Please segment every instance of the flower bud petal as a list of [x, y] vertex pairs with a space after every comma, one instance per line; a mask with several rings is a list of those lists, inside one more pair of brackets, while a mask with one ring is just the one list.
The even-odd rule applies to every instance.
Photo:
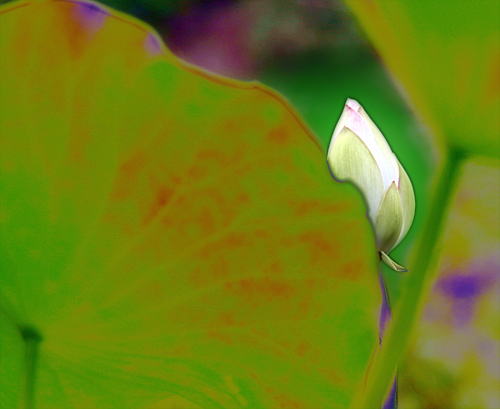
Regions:
[[361, 105], [358, 110], [359, 115], [364, 119], [368, 126], [369, 126], [376, 144], [379, 149], [380, 158], [376, 161], [381, 168], [380, 162], [384, 164], [382, 173], [384, 180], [384, 187], [386, 190], [393, 181], [398, 182], [399, 178], [398, 162], [385, 138], [376, 125], [367, 114]]
[[[378, 250], [384, 253], [387, 259], [387, 254], [404, 238], [412, 223], [415, 211], [415, 199], [410, 179], [396, 157], [379, 129], [357, 101], [351, 99], [347, 99], [343, 112], [334, 130], [328, 153], [328, 163], [331, 173], [337, 180], [351, 182], [361, 191], [368, 209], [368, 216], [374, 230]], [[398, 268], [395, 262], [391, 265]]]
[[332, 175], [339, 181], [344, 181], [353, 183], [363, 195], [368, 208], [368, 212], [370, 220], [375, 220], [375, 216], [380, 206], [384, 190], [381, 173], [373, 156], [367, 147], [359, 137], [352, 131], [348, 128], [344, 127], [338, 134], [330, 147], [327, 161]]
[[400, 194], [403, 212], [403, 224], [401, 232], [399, 237], [394, 247], [402, 241], [406, 235], [412, 224], [415, 212], [415, 197], [412, 185], [410, 180], [406, 172], [398, 160], [399, 171], [400, 177], [399, 181], [398, 188]]
[[345, 127], [353, 131], [363, 142], [373, 156], [382, 174], [383, 184], [384, 190], [388, 189], [393, 180], [397, 183], [399, 179], [399, 173], [396, 159], [382, 134], [371, 120], [358, 102], [348, 98], [340, 119], [335, 128], [332, 138], [331, 146], [334, 142], [339, 132]]
[[386, 253], [389, 253], [395, 245], [400, 235], [403, 224], [403, 213], [401, 200], [398, 188], [394, 181], [385, 193], [380, 206], [379, 210], [375, 219], [374, 230], [378, 249]]

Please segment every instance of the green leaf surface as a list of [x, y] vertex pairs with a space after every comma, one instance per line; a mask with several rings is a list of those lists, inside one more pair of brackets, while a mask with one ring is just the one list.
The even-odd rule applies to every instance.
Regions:
[[2, 310], [0, 313], [0, 365], [1, 369], [0, 374], [0, 407], [5, 409], [10, 408], [19, 408], [20, 402], [21, 392], [23, 388], [22, 379], [23, 381], [23, 365], [24, 349], [23, 340], [19, 332]]
[[90, 3], [62, 1], [9, 3], [0, 9], [0, 78], [4, 78], [0, 95], [0, 182], [2, 347], [0, 351], [2, 407], [15, 407], [26, 398], [25, 342], [18, 333], [21, 326], [30, 325], [42, 334], [36, 374], [35, 399], [36, 408], [136, 408], [169, 407], [185, 400], [204, 408], [277, 408], [346, 407], [361, 390], [369, 360], [378, 340], [376, 312], [380, 302], [373, 235], [357, 192], [340, 188], [330, 176], [317, 140], [281, 96], [260, 84], [238, 82], [211, 75], [178, 61], [164, 47], [150, 28], [131, 18]]
[[370, 1], [345, 0], [380, 53], [385, 63], [403, 87], [412, 104], [425, 121], [438, 141], [443, 145], [461, 148], [468, 153], [499, 157], [500, 152], [500, 53], [500, 3], [495, 0], [469, 1], [423, 1], [417, 0], [395, 1], [374, 0]]

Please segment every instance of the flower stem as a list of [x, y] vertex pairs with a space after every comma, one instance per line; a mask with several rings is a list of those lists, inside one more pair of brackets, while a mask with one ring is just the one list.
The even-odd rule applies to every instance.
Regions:
[[397, 365], [405, 355], [412, 334], [434, 278], [444, 224], [449, 211], [450, 204], [460, 173], [461, 165], [465, 156], [461, 151], [451, 150], [441, 167], [435, 182], [429, 209], [423, 228], [410, 261], [410, 271], [404, 285], [401, 299], [393, 314], [393, 320], [384, 337], [384, 346], [376, 357], [369, 375], [365, 392], [363, 408], [369, 409], [380, 408], [388, 391], [395, 374]]
[[[380, 348], [385, 347], [385, 343], [383, 345], [383, 339], [386, 326], [388, 325], [391, 319], [391, 308], [389, 294], [387, 288], [380, 261], [379, 262], [378, 271], [379, 277], [379, 281], [381, 289], [382, 297], [382, 302], [380, 318], [379, 329], [379, 344]], [[397, 373], [396, 373], [393, 384], [391, 390], [382, 407], [382, 409], [397, 409], [397, 400], [398, 396], [397, 383]]]

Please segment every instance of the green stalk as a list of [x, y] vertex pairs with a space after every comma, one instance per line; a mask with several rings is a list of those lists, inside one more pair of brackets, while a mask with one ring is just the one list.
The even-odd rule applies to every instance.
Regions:
[[370, 409], [380, 408], [394, 378], [397, 365], [405, 355], [415, 326], [434, 279], [438, 258], [440, 251], [443, 229], [449, 210], [451, 200], [460, 175], [461, 165], [465, 156], [459, 150], [451, 150], [441, 167], [434, 185], [433, 193], [425, 222], [410, 261], [410, 271], [404, 285], [401, 299], [394, 311], [392, 323], [387, 330], [380, 353], [375, 358], [373, 366], [370, 372], [365, 392], [363, 408]]
[[36, 329], [30, 326], [25, 326], [20, 328], [21, 334], [25, 342], [25, 356], [24, 360], [25, 370], [24, 401], [24, 409], [34, 409], [35, 405], [35, 388], [37, 367], [38, 361], [39, 345], [42, 340], [42, 337]]

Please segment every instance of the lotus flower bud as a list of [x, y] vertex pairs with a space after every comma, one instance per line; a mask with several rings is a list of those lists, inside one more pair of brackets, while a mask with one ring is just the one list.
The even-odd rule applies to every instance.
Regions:
[[[327, 161], [331, 172], [335, 179], [352, 183], [358, 188], [364, 197], [367, 208], [367, 215], [373, 227], [377, 248], [381, 252], [382, 258], [388, 264], [392, 261], [387, 255], [406, 235], [413, 221], [415, 208], [415, 197], [410, 179], [389, 146], [383, 135], [358, 102], [349, 98], [334, 131], [328, 151]], [[392, 268], [397, 269], [400, 267], [395, 262]]]

